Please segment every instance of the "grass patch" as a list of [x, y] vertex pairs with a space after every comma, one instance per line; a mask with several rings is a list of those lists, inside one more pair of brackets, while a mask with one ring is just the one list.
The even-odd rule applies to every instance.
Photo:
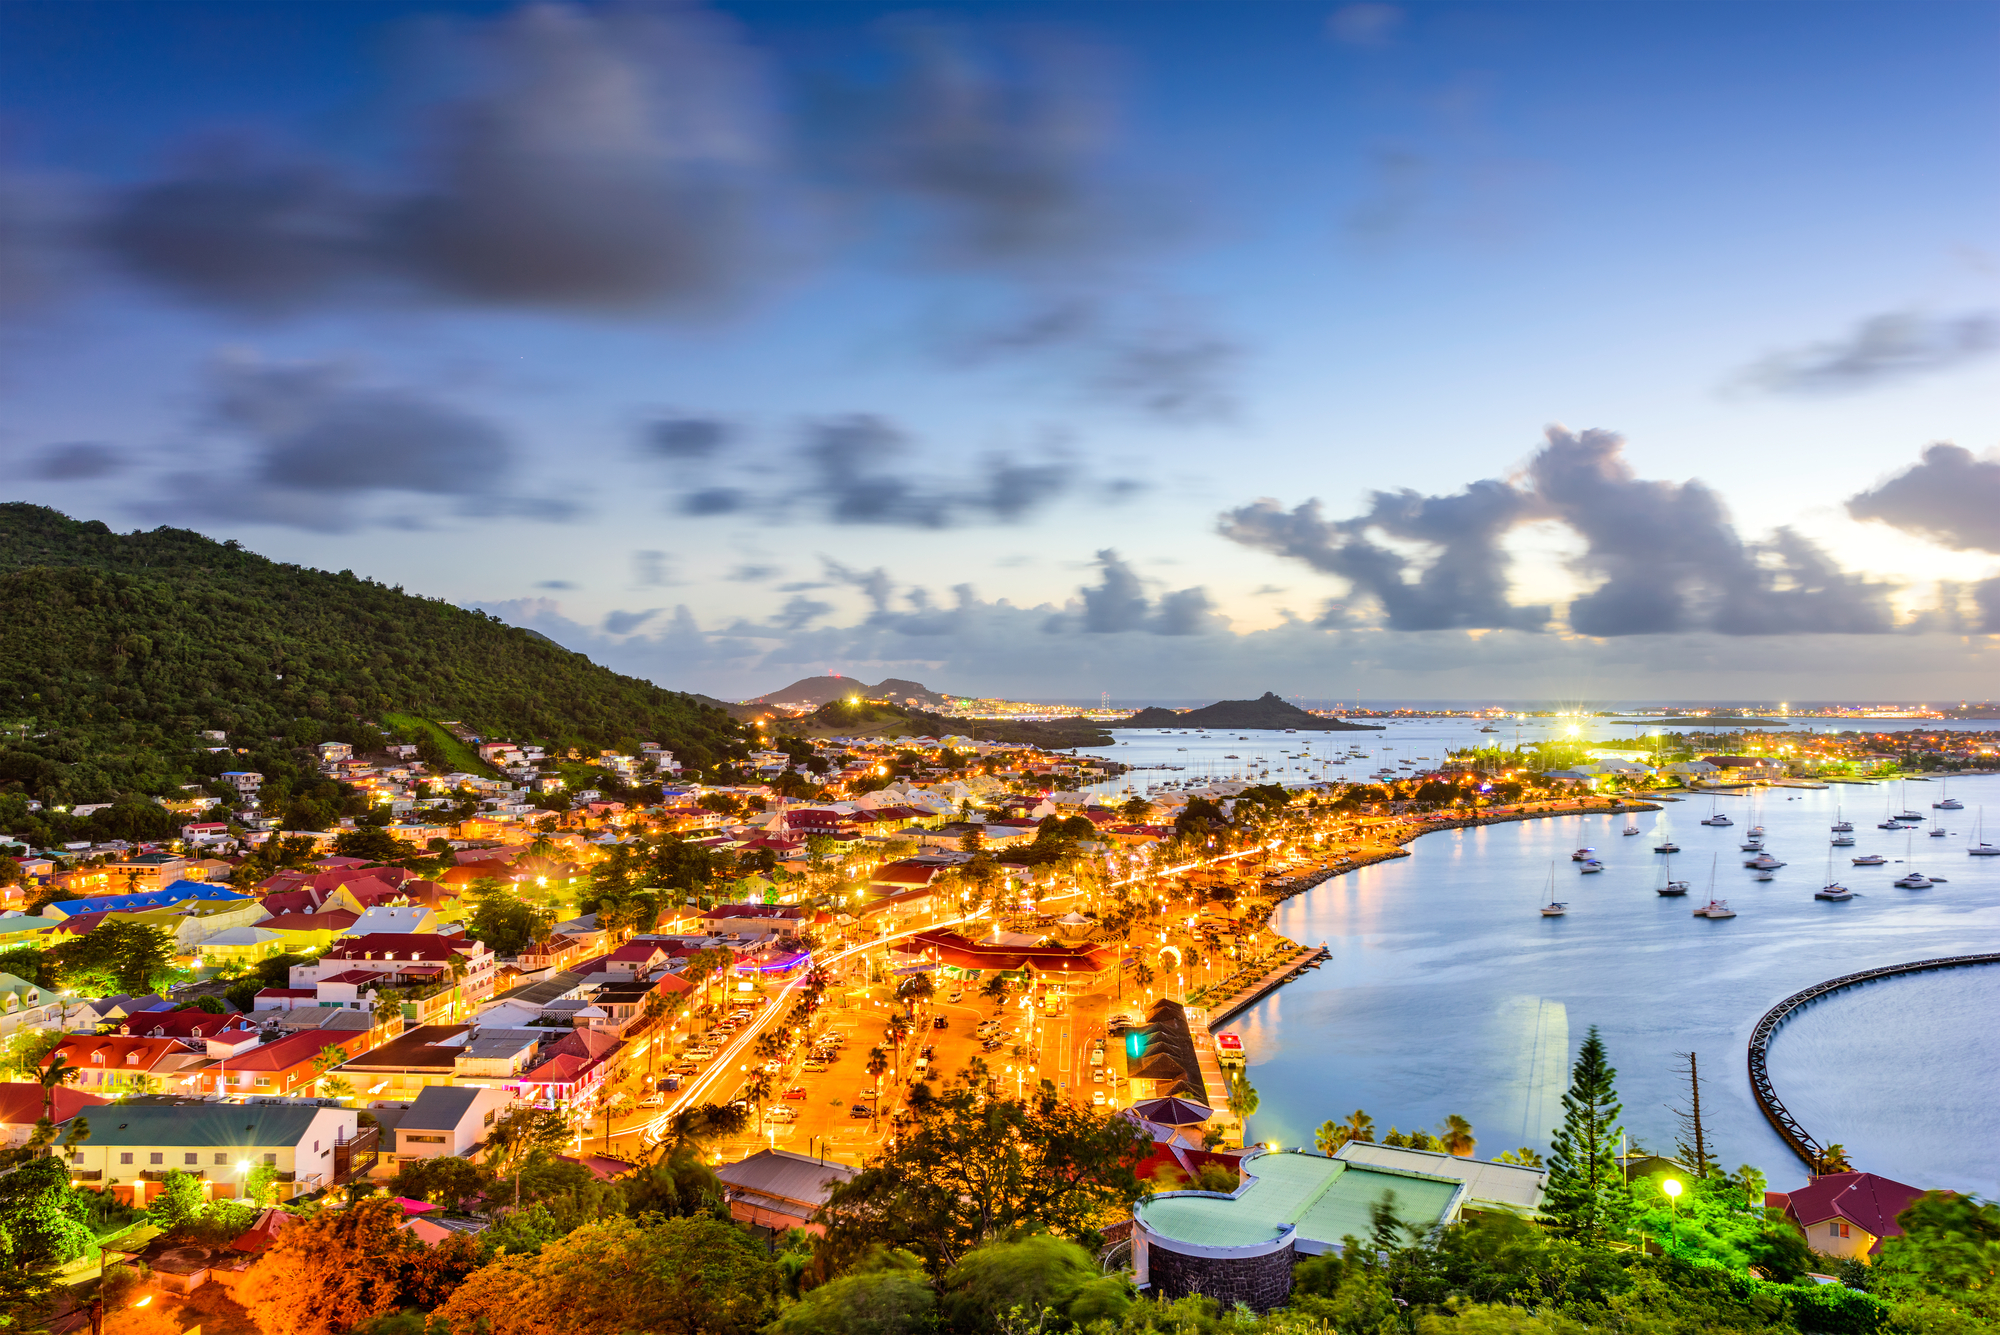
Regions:
[[473, 749], [434, 721], [407, 714], [385, 713], [381, 716], [385, 724], [401, 733], [410, 734], [427, 733], [441, 745], [454, 770], [491, 777], [498, 777], [498, 771], [480, 759]]

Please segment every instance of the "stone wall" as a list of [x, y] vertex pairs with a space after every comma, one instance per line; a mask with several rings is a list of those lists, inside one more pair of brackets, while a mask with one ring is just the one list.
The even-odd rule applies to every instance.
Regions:
[[1174, 1252], [1157, 1240], [1151, 1240], [1148, 1250], [1148, 1275], [1152, 1293], [1171, 1299], [1197, 1294], [1215, 1299], [1226, 1307], [1240, 1301], [1261, 1312], [1282, 1304], [1290, 1296], [1295, 1258], [1294, 1247], [1290, 1242], [1266, 1255], [1246, 1258], [1205, 1258]]

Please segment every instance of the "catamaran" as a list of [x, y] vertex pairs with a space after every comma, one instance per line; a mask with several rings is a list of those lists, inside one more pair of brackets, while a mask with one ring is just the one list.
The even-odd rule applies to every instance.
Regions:
[[1731, 918], [1737, 915], [1723, 900], [1714, 897], [1715, 861], [1712, 860], [1710, 893], [1711, 897], [1706, 904], [1694, 910], [1691, 916], [1715, 919]]
[[1835, 882], [1833, 878], [1832, 867], [1833, 854], [1829, 849], [1827, 868], [1827, 882], [1814, 896], [1816, 900], [1836, 902], [1849, 900], [1855, 896], [1851, 890]]
[[1983, 838], [1983, 805], [1979, 810], [1976, 832], [1974, 838], [1976, 842], [1970, 843], [1967, 850], [1969, 856], [2000, 856], [2000, 847], [1985, 842]]

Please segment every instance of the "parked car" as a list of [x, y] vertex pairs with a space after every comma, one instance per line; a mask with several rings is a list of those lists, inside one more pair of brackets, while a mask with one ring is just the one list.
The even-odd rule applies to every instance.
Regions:
[[656, 1108], [663, 1107], [667, 1101], [664, 1093], [654, 1092], [640, 1100], [638, 1106], [642, 1108]]
[[828, 1069], [827, 1062], [815, 1059], [803, 1064], [802, 1070], [808, 1073], [822, 1073]]
[[766, 1109], [764, 1113], [764, 1120], [769, 1123], [789, 1124], [797, 1121], [797, 1114], [795, 1110], [785, 1104], [779, 1104]]
[[868, 1118], [873, 1116], [873, 1109], [869, 1106], [858, 1103], [850, 1106], [848, 1115], [852, 1118]]
[[804, 1100], [807, 1096], [807, 1091], [802, 1087], [794, 1087], [784, 1091], [783, 1098], [786, 1100]]

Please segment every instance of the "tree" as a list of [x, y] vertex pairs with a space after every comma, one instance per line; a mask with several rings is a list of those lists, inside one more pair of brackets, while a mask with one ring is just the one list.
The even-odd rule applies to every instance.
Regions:
[[431, 1250], [402, 1226], [404, 1210], [391, 1199], [370, 1196], [340, 1210], [325, 1210], [301, 1219], [279, 1235], [243, 1278], [236, 1297], [253, 1315], [263, 1335], [334, 1335], [409, 1303], [424, 1305], [442, 1300], [476, 1261], [476, 1243], [461, 1234]]
[[1372, 1143], [1374, 1136], [1374, 1124], [1372, 1118], [1362, 1110], [1358, 1109], [1348, 1115], [1344, 1129], [1346, 1139]]
[[1117, 1322], [1133, 1302], [1133, 1293], [1124, 1275], [1102, 1275], [1091, 1253], [1073, 1241], [1035, 1232], [1018, 1240], [990, 1243], [971, 1252], [943, 1278], [945, 1328], [962, 1335], [982, 1335], [1022, 1324], [1037, 1327], [1050, 1317], [1073, 1329], [1094, 1321]]
[[1543, 1160], [1538, 1152], [1528, 1147], [1522, 1147], [1514, 1150], [1504, 1151], [1495, 1157], [1495, 1162], [1538, 1168], [1543, 1166]]
[[1900, 1326], [1910, 1330], [1967, 1331], [2000, 1327], [2000, 1205], [1948, 1192], [1927, 1192], [1908, 1205], [1896, 1218], [1904, 1233], [1884, 1240], [1879, 1258], [1868, 1274], [1868, 1287], [1914, 1315], [1922, 1312], [1931, 1322]]
[[1596, 1242], [1614, 1234], [1622, 1227], [1629, 1203], [1622, 1171], [1617, 1161], [1622, 1107], [1615, 1092], [1615, 1069], [1610, 1066], [1597, 1026], [1591, 1026], [1573, 1067], [1569, 1087], [1563, 1096], [1564, 1120], [1552, 1137], [1548, 1184], [1544, 1207], [1568, 1236]]
[[63, 1265], [88, 1254], [93, 1245], [88, 1198], [70, 1184], [67, 1165], [55, 1157], [41, 1157], [25, 1162], [0, 1179], [0, 1240], [9, 1266], [33, 1271]]
[[1679, 1128], [1676, 1144], [1677, 1156], [1695, 1178], [1706, 1178], [1720, 1170], [1707, 1137], [1701, 1106], [1701, 1087], [1704, 1082], [1699, 1073], [1697, 1053], [1689, 1052], [1676, 1054], [1682, 1063], [1681, 1070], [1689, 1090], [1689, 1107], [1674, 1110]]
[[409, 1199], [428, 1201], [456, 1211], [473, 1197], [489, 1193], [494, 1185], [493, 1173], [486, 1167], [448, 1154], [425, 1158], [404, 1160], [390, 1184], [391, 1194]]
[[921, 1259], [907, 1251], [877, 1248], [864, 1257], [849, 1273], [807, 1292], [799, 1302], [785, 1310], [769, 1328], [770, 1335], [927, 1335], [936, 1329], [937, 1294], [923, 1271]]
[[37, 1080], [43, 1090], [44, 1116], [53, 1120], [55, 1093], [63, 1084], [72, 1083], [81, 1078], [81, 1070], [69, 1062], [64, 1053], [51, 1049], [46, 1060], [37, 1073]]
[[1828, 1174], [1850, 1172], [1855, 1171], [1845, 1153], [1843, 1144], [1835, 1143], [1825, 1146], [1820, 1157], [1820, 1174]]
[[173, 1234], [182, 1232], [201, 1218], [208, 1204], [202, 1178], [180, 1171], [169, 1172], [160, 1191], [147, 1208], [152, 1221], [165, 1232]]
[[1345, 1129], [1339, 1123], [1330, 1119], [1321, 1124], [1315, 1134], [1315, 1147], [1323, 1154], [1331, 1156], [1346, 1142]]
[[1461, 1115], [1453, 1114], [1447, 1116], [1441, 1128], [1438, 1139], [1444, 1151], [1454, 1156], [1469, 1157], [1474, 1153], [1476, 1142], [1470, 1122]]
[[437, 1317], [453, 1335], [467, 1335], [476, 1330], [492, 1335], [750, 1335], [764, 1323], [776, 1300], [776, 1268], [741, 1228], [712, 1218], [641, 1220], [617, 1217], [587, 1224], [530, 1256], [505, 1255], [470, 1277], [437, 1312]]
[[1138, 1197], [1141, 1187], [1132, 1169], [1149, 1148], [1143, 1132], [1125, 1120], [1108, 1118], [1063, 1099], [1047, 1081], [1019, 1100], [991, 1098], [964, 1074], [917, 1111], [908, 1132], [868, 1162], [855, 1178], [834, 1187], [821, 1213], [831, 1255], [854, 1257], [876, 1244], [906, 1248], [922, 1256], [933, 1273], [943, 1273], [977, 1247], [1035, 1221], [1060, 1236], [1085, 1240]]
[[1229, 1076], [1228, 1095], [1230, 1107], [1239, 1119], [1247, 1119], [1257, 1111], [1261, 1098], [1248, 1079], [1247, 1070], [1239, 1068]]

